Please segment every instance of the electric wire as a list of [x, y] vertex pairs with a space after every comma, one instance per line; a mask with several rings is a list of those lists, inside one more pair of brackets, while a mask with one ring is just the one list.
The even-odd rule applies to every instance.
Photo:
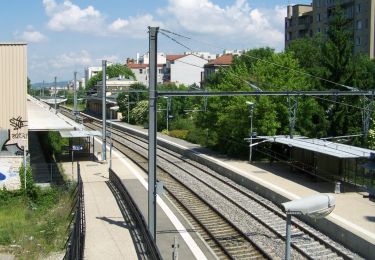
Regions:
[[[265, 63], [269, 64], [301, 74], [307, 76], [336, 85], [342, 87], [349, 89], [356, 89], [356, 88], [339, 83], [320, 77], [306, 72], [291, 68], [283, 65], [254, 56], [247, 53], [243, 53], [242, 55]], [[172, 34], [180, 37], [184, 37], [186, 39], [193, 40], [207, 45], [214, 46], [219, 49], [221, 50], [225, 49], [225, 48], [212, 44], [207, 44], [207, 42], [202, 41], [185, 36], [162, 29], [167, 33], [174, 33]], [[185, 47], [186, 49], [186, 46], [180, 43], [179, 44]], [[172, 38], [174, 37], [168, 36], [168, 38]], [[190, 51], [191, 49], [187, 47]], [[162, 34], [165, 35], [165, 33]]]

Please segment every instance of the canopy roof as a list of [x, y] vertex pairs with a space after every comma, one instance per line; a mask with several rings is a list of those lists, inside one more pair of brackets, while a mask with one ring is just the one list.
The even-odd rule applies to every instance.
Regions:
[[338, 158], [347, 158], [345, 159], [354, 158], [370, 158], [371, 154], [375, 154], [374, 150], [367, 149], [333, 142], [321, 139], [313, 139], [299, 136], [292, 139], [287, 136], [258, 136], [268, 141], [282, 144], [287, 145], [291, 147], [295, 147], [306, 150], [328, 155]]
[[86, 137], [99, 136], [103, 135], [98, 131], [94, 131], [81, 130], [77, 131], [60, 131], [60, 134], [62, 138], [77, 138], [82, 137], [80, 138]]

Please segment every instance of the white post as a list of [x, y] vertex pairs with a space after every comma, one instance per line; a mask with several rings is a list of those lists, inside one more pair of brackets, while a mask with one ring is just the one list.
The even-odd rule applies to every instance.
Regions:
[[292, 216], [291, 214], [287, 214], [286, 227], [286, 239], [285, 256], [285, 260], [290, 260], [291, 254], [291, 216]]
[[26, 152], [26, 146], [24, 146], [23, 149], [23, 158], [24, 174], [24, 188], [26, 191], [27, 184], [26, 186], [27, 178], [26, 180], [27, 168]]

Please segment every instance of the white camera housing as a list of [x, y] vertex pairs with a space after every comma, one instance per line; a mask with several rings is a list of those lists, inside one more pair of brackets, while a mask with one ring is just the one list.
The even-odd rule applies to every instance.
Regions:
[[296, 200], [287, 202], [282, 204], [286, 213], [290, 215], [306, 215], [313, 218], [322, 218], [328, 215], [332, 212], [335, 207], [335, 199], [332, 195], [328, 194], [316, 194], [318, 195], [313, 195]]

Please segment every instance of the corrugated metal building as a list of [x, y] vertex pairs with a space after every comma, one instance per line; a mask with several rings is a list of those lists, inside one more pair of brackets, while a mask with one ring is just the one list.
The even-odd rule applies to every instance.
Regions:
[[20, 147], [26, 144], [25, 139], [28, 137], [27, 118], [26, 104], [27, 100], [26, 96], [27, 94], [27, 45], [24, 43], [0, 43], [0, 124], [0, 128], [3, 132], [9, 130], [9, 139], [5, 144], [16, 144]]

